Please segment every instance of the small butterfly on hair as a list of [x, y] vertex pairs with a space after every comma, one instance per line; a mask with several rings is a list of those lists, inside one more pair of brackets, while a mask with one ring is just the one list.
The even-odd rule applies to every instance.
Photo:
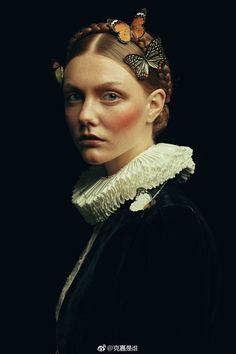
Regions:
[[161, 43], [161, 39], [158, 37], [152, 40], [148, 46], [144, 57], [134, 54], [127, 55], [124, 59], [124, 62], [129, 65], [131, 69], [135, 72], [137, 78], [141, 80], [147, 78], [149, 74], [149, 66], [158, 70], [160, 70], [167, 62]]
[[52, 68], [54, 72], [56, 80], [60, 86], [61, 84], [62, 86], [64, 75], [64, 69], [58, 61], [54, 60], [53, 60], [52, 64]]
[[132, 21], [130, 25], [120, 20], [108, 19], [107, 22], [115, 33], [117, 33], [118, 39], [120, 42], [125, 44], [131, 41], [131, 39], [135, 41], [137, 41], [141, 39], [145, 33], [145, 30], [143, 26], [145, 22], [147, 10], [145, 8], [137, 12]]

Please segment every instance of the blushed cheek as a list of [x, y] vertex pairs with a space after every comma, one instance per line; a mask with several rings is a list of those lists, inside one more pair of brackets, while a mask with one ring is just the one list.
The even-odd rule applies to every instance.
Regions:
[[115, 132], [120, 132], [129, 128], [131, 128], [135, 126], [138, 121], [139, 121], [141, 112], [139, 111], [141, 110], [136, 107], [133, 107], [127, 110], [125, 110], [116, 115], [113, 115], [112, 122], [111, 121], [112, 126], [112, 130], [117, 131]]

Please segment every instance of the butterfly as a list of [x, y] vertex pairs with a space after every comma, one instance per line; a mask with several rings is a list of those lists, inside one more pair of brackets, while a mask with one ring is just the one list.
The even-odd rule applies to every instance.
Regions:
[[129, 209], [134, 212], [144, 210], [150, 207], [153, 201], [152, 195], [145, 189], [141, 187], [142, 188], [138, 188], [136, 197], [135, 198], [135, 199], [130, 206]]
[[124, 62], [130, 66], [130, 67], [135, 73], [138, 79], [144, 79], [148, 77], [149, 73], [149, 66], [156, 69], [161, 69], [165, 63], [167, 63], [165, 55], [161, 45], [161, 40], [158, 36], [157, 38], [153, 39], [148, 46], [144, 57], [134, 54], [127, 55], [124, 59]]
[[55, 77], [57, 81], [60, 85], [62, 85], [64, 74], [64, 70], [63, 68], [58, 61], [53, 61], [52, 67], [54, 71]]
[[143, 210], [149, 209], [154, 205], [156, 204], [156, 200], [155, 199], [160, 192], [161, 192], [165, 185], [166, 185], [167, 181], [166, 181], [155, 190], [154, 195], [150, 192], [145, 189], [146, 188], [140, 187], [138, 188], [136, 192], [135, 200], [132, 203], [129, 208], [132, 212], [135, 212]]
[[119, 41], [123, 43], [127, 43], [132, 39], [135, 41], [139, 40], [144, 34], [145, 32], [143, 25], [145, 23], [146, 15], [146, 9], [144, 8], [135, 15], [131, 25], [129, 25], [123, 21], [119, 20], [108, 19], [107, 22], [111, 27], [114, 32], [118, 33], [118, 37]]

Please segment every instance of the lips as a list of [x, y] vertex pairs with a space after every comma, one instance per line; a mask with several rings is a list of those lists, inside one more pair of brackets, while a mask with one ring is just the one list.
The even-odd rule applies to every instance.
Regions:
[[84, 134], [80, 136], [78, 142], [81, 147], [88, 148], [96, 148], [101, 146], [105, 141], [99, 137], [93, 134]]
[[79, 137], [79, 141], [92, 141], [96, 140], [100, 141], [104, 141], [104, 140], [93, 134], [84, 134]]

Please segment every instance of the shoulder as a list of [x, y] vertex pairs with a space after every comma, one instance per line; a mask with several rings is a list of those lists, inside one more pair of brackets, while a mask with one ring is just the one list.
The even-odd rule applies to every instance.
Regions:
[[199, 222], [206, 223], [203, 216], [201, 212], [195, 204], [185, 193], [179, 184], [176, 180], [170, 180], [165, 186], [162, 190], [157, 196], [155, 200], [155, 204], [149, 209], [145, 213], [145, 218], [147, 223], [151, 223], [158, 219], [162, 219], [162, 220], [170, 218], [179, 220], [179, 218], [184, 218], [186, 222], [191, 220], [196, 222], [198, 220]]
[[166, 246], [171, 247], [174, 249], [186, 249], [197, 248], [206, 249], [215, 249], [215, 244], [209, 225], [199, 209], [192, 200], [190, 200], [178, 183], [173, 180], [166, 184], [160, 194], [156, 199], [156, 203], [149, 209], [145, 211], [143, 217], [144, 227], [148, 232], [148, 241], [151, 244]]

